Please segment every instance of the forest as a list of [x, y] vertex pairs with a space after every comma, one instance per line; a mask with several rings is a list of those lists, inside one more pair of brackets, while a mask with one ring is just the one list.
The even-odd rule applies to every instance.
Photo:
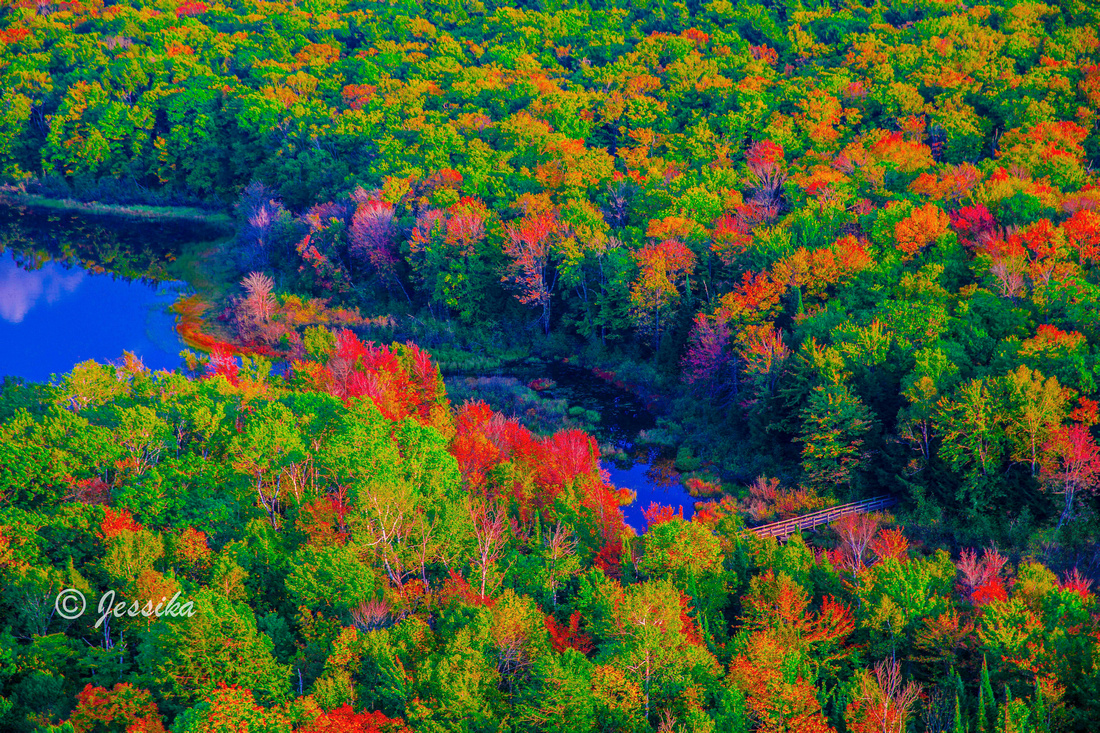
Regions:
[[[0, 387], [0, 729], [18, 731], [897, 731], [1031, 733], [1096, 729], [1100, 624], [1092, 582], [1100, 577], [1100, 318], [1100, 7], [1090, 0], [958, 2], [942, 0], [688, 0], [408, 0], [10, 1], [0, 8], [0, 174], [5, 197], [85, 205], [180, 206], [233, 218], [235, 229], [204, 262], [212, 286], [175, 304], [179, 333], [188, 346], [178, 370], [152, 372], [130, 353], [111, 363], [82, 362], [48, 384], [6, 378]], [[569, 363], [635, 394], [657, 417], [645, 436], [696, 500], [693, 511], [653, 502], [643, 532], [623, 519], [636, 494], [608, 479], [614, 452], [587, 423], [512, 411], [443, 375], [487, 376], [524, 357]], [[877, 495], [895, 500], [891, 513], [861, 514], [780, 542], [755, 535], [754, 526]], [[114, 267], [69, 241], [49, 258], [161, 280], [181, 251], [114, 257]], [[138, 608], [178, 594], [196, 613], [99, 618], [95, 604], [109, 591]], [[0, 245], [34, 268], [49, 247], [0, 230]], [[87, 595], [89, 613], [66, 620], [54, 604], [63, 588]]]

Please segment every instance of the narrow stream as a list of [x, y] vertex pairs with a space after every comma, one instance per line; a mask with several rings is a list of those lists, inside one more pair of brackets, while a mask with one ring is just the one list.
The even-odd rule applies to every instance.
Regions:
[[635, 501], [624, 508], [625, 519], [640, 535], [647, 528], [643, 512], [653, 502], [670, 506], [675, 511], [682, 510], [685, 520], [692, 516], [695, 501], [682, 485], [673, 466], [674, 452], [656, 447], [640, 445], [638, 441], [640, 431], [653, 429], [656, 425], [655, 418], [633, 394], [600, 378], [585, 368], [554, 362], [548, 365], [547, 376], [555, 381], [557, 386], [547, 391], [552, 396], [600, 413], [601, 419], [596, 432], [601, 443], [608, 442], [623, 452], [627, 458], [620, 461], [602, 460], [601, 464], [615, 486], [629, 488], [637, 493]]
[[[509, 417], [530, 418], [523, 413], [528, 403], [506, 403], [503, 398], [508, 394], [509, 382], [512, 390], [538, 379], [551, 379], [554, 385], [541, 390], [541, 398], [549, 400], [564, 400], [572, 410], [580, 409], [600, 417], [586, 430], [595, 436], [602, 447], [612, 447], [616, 456], [602, 458], [601, 465], [615, 486], [632, 489], [637, 495], [635, 501], [624, 509], [626, 520], [640, 535], [647, 528], [643, 512], [653, 502], [672, 507], [673, 511], [682, 511], [685, 519], [690, 519], [696, 500], [683, 487], [673, 466], [674, 451], [643, 444], [639, 437], [642, 432], [656, 428], [656, 419], [633, 394], [601, 378], [588, 369], [560, 362], [512, 364], [502, 369], [503, 375], [481, 379], [482, 391], [471, 396], [484, 399]], [[461, 402], [465, 396], [460, 388], [465, 376], [448, 377], [448, 388], [453, 401]]]

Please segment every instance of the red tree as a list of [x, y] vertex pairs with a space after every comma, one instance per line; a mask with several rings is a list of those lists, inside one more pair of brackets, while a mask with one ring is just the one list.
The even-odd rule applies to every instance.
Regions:
[[94, 731], [116, 731], [120, 733], [135, 733], [139, 731], [146, 733], [161, 733], [165, 731], [157, 707], [148, 691], [125, 683], [118, 683], [110, 690], [88, 684], [77, 696], [77, 705], [68, 721], [78, 733], [90, 733]]
[[389, 718], [380, 712], [364, 712], [356, 713], [350, 705], [345, 705], [321, 715], [301, 729], [301, 733], [410, 733], [408, 729], [400, 718]]
[[501, 280], [518, 291], [516, 297], [522, 304], [541, 308], [540, 320], [546, 333], [549, 333], [551, 310], [551, 298], [558, 274], [551, 264], [551, 252], [553, 243], [565, 233], [555, 211], [545, 211], [526, 216], [518, 224], [506, 227], [504, 250], [510, 261], [507, 272]]
[[124, 531], [137, 532], [143, 528], [141, 524], [137, 523], [126, 509], [119, 509], [117, 512], [108, 506], [104, 506], [104, 517], [101, 523], [99, 536], [105, 540], [115, 536]]
[[551, 643], [555, 652], [562, 653], [569, 647], [587, 655], [591, 651], [593, 646], [591, 638], [579, 629], [581, 614], [578, 610], [571, 615], [568, 627], [560, 624], [551, 616], [545, 616], [545, 625], [551, 639]]
[[709, 317], [701, 312], [696, 314], [689, 338], [689, 344], [682, 362], [683, 381], [689, 384], [695, 386], [699, 391], [712, 398], [720, 397], [727, 392], [732, 396], [736, 396], [738, 389], [735, 355], [730, 352], [730, 330], [723, 318]]
[[958, 589], [965, 599], [977, 605], [983, 605], [992, 600], [1005, 597], [1004, 587], [999, 575], [1006, 561], [1005, 557], [993, 549], [986, 549], [981, 559], [977, 558], [977, 553], [971, 549], [963, 550], [956, 565], [961, 576]]
[[1100, 449], [1087, 428], [1079, 423], [1057, 429], [1045, 447], [1050, 457], [1044, 466], [1042, 474], [1046, 484], [1053, 492], [1063, 494], [1065, 498], [1064, 508], [1057, 525], [1059, 529], [1072, 515], [1074, 500], [1078, 494], [1093, 492], [1100, 486]]

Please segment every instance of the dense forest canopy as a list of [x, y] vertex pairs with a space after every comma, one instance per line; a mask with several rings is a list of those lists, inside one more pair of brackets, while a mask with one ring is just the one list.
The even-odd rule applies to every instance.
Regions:
[[[1090, 730], [1098, 698], [1096, 602], [1085, 576], [1097, 569], [1100, 303], [1100, 7], [1092, 2], [708, 2], [508, 3], [458, 2], [18, 2], [0, 9], [0, 172], [10, 188], [87, 200], [232, 205], [240, 226], [229, 252], [244, 289], [213, 304], [220, 334], [205, 331], [198, 298], [180, 304], [181, 334], [210, 357], [189, 356], [190, 374], [150, 374], [137, 362], [79, 365], [57, 385], [5, 384], [0, 392], [0, 727], [195, 731], [247, 724], [249, 730], [907, 730], [982, 732]], [[475, 401], [451, 404], [428, 352], [469, 363], [516, 345], [602, 367], [611, 378], [664, 398], [660, 437], [701, 472], [688, 479], [718, 495], [687, 521], [656, 505], [640, 538], [621, 519], [627, 496], [600, 473], [598, 445], [579, 430], [533, 431]], [[744, 522], [796, 514], [847, 499], [889, 493], [899, 500], [896, 518], [852, 518], [814, 540], [779, 544], [744, 533]], [[63, 587], [145, 601], [180, 591], [201, 610], [191, 619], [62, 620], [52, 600]], [[375, 346], [378, 333], [414, 337], [418, 345]], [[33, 254], [39, 244], [5, 238], [4, 244]]]
[[[41, 190], [121, 198], [139, 194], [234, 202], [242, 224], [236, 253], [241, 269], [273, 275], [272, 298], [323, 297], [377, 317], [417, 313], [492, 345], [509, 333], [541, 334], [558, 353], [580, 350], [680, 396], [675, 436], [714, 461], [723, 477], [744, 483], [764, 473], [835, 494], [901, 493], [927, 523], [967, 516], [963, 532], [1025, 546], [1033, 529], [1074, 526], [1075, 506], [1096, 483], [1073, 468], [1092, 455], [1098, 324], [1095, 316], [1100, 197], [1092, 167], [1100, 151], [1100, 11], [1093, 3], [960, 5], [940, 2], [744, 4], [516, 7], [478, 4], [278, 3], [17, 3], [3, 11], [1, 166], [12, 181], [34, 176]], [[237, 322], [241, 341], [291, 356], [303, 351], [301, 308], [273, 309], [263, 296]], [[1006, 534], [1001, 508], [1021, 519], [1016, 534]]]
[[[201, 380], [166, 372], [151, 374], [132, 358], [118, 365], [80, 364], [58, 386], [6, 384], [0, 396], [0, 602], [6, 627], [0, 635], [0, 711], [6, 730], [161, 731], [166, 717], [173, 731], [396, 731], [400, 730], [533, 731], [906, 731], [1038, 731], [1089, 730], [1097, 699], [1095, 595], [1077, 571], [1060, 577], [1031, 559], [1012, 568], [997, 550], [965, 550], [955, 562], [944, 549], [912, 547], [903, 533], [866, 514], [837, 523], [833, 550], [812, 549], [797, 535], [784, 545], [743, 531], [742, 506], [729, 496], [701, 504], [691, 523], [654, 504], [641, 538], [624, 523], [620, 505], [632, 497], [604, 481], [594, 440], [577, 430], [540, 437], [476, 402], [451, 409], [435, 364], [415, 346], [376, 347], [344, 332], [314, 330], [310, 352], [286, 377], [271, 376], [262, 360], [219, 359]], [[69, 621], [54, 610], [60, 588], [81, 590], [93, 606], [109, 590], [146, 609], [180, 593], [194, 605], [193, 617], [104, 616], [101, 608]], [[779, 504], [774, 485], [753, 487], [754, 504]]]

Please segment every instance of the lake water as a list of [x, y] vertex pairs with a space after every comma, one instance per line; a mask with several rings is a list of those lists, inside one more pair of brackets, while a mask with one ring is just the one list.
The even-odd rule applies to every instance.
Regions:
[[101, 362], [121, 360], [124, 351], [134, 352], [151, 369], [171, 369], [182, 364], [178, 354], [185, 347], [174, 330], [175, 318], [167, 309], [187, 285], [169, 280], [169, 265], [186, 243], [212, 240], [223, 232], [203, 223], [136, 221], [117, 217], [81, 215], [23, 206], [0, 205], [0, 377], [13, 376], [40, 382], [70, 371], [75, 364], [90, 359]]
[[167, 311], [185, 284], [172, 282], [156, 284], [125, 280], [111, 274], [93, 274], [78, 266], [67, 267], [49, 260], [39, 265], [17, 259], [13, 251], [0, 253], [0, 376], [16, 376], [31, 381], [47, 381], [52, 375], [66, 373], [77, 363], [90, 359], [102, 362], [120, 359], [124, 351], [134, 352], [149, 369], [173, 369], [181, 364], [179, 354], [185, 347], [174, 330], [174, 315]]

